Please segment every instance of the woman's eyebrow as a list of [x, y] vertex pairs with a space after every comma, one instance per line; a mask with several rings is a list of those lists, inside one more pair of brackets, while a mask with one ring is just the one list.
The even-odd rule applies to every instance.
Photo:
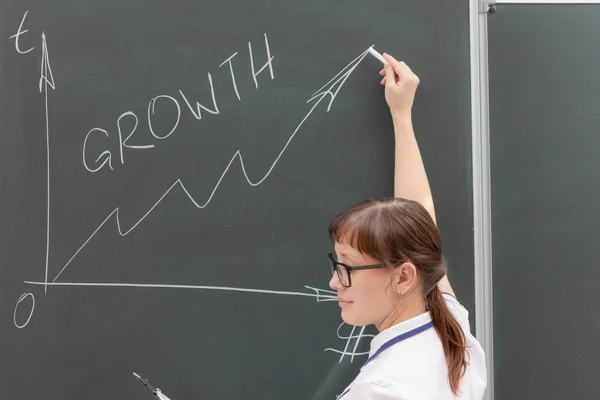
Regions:
[[351, 254], [341, 253], [336, 253], [338, 256], [339, 257], [345, 258], [350, 260], [351, 261], [356, 261], [356, 257]]

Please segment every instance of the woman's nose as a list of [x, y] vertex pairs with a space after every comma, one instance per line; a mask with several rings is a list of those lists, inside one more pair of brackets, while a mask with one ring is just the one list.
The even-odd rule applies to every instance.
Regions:
[[329, 284], [330, 288], [336, 291], [338, 291], [342, 290], [343, 286], [340, 281], [338, 276], [335, 272], [332, 276], [332, 277], [329, 282]]

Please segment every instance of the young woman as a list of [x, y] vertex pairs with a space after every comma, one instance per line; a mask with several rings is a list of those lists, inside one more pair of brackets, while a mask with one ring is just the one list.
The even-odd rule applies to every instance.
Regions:
[[380, 74], [384, 76], [381, 82], [385, 87], [385, 96], [391, 112], [395, 134], [395, 169], [394, 198], [366, 201], [338, 215], [330, 224], [329, 232], [336, 249], [329, 257], [333, 275], [329, 286], [337, 292], [343, 320], [347, 323], [356, 326], [375, 325], [380, 333], [372, 340], [369, 358], [354, 381], [337, 397], [346, 400], [430, 400], [458, 399], [481, 400], [487, 383], [484, 353], [478, 342], [470, 333], [468, 313], [456, 299], [447, 277], [440, 236], [436, 226], [434, 205], [427, 177], [412, 126], [411, 113], [413, 101], [419, 80], [407, 65], [385, 54], [386, 64]]

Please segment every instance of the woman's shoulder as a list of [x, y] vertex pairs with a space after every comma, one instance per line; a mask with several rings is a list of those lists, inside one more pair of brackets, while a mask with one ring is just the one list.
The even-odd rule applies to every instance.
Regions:
[[385, 389], [394, 392], [420, 393], [419, 390], [423, 390], [423, 385], [433, 388], [439, 393], [444, 388], [448, 387], [447, 381], [448, 369], [442, 345], [435, 329], [431, 328], [397, 345], [391, 347], [372, 363], [365, 366], [355, 383], [365, 390], [381, 391]]
[[460, 303], [456, 297], [451, 294], [446, 292], [442, 292], [442, 295], [445, 300], [447, 306], [459, 323], [466, 334], [470, 332], [469, 313], [467, 309]]
[[[441, 341], [435, 329], [430, 329], [406, 341], [405, 346], [392, 347], [377, 372], [373, 373], [366, 383], [365, 389], [370, 386], [384, 387], [395, 392], [404, 388], [408, 390], [421, 390], [424, 397], [418, 397], [425, 399], [430, 395], [437, 399], [454, 399], [448, 383], [448, 368]], [[468, 367], [459, 385], [462, 394], [458, 399], [481, 399], [487, 382], [485, 355], [481, 345], [470, 331], [468, 310], [451, 294], [443, 293], [447, 306], [462, 327], [466, 339]]]
[[375, 376], [365, 380], [353, 384], [349, 393], [348, 400], [393, 400], [411, 399], [430, 400], [453, 399], [452, 394], [444, 377], [436, 377], [437, 374], [425, 373], [422, 371], [418, 374], [410, 374], [398, 372], [396, 375], [387, 374]]
[[472, 350], [471, 361], [459, 384], [460, 394], [457, 398], [452, 392], [448, 380], [448, 372], [447, 365], [441, 344], [438, 339], [439, 345], [421, 346], [420, 353], [421, 357], [412, 358], [409, 362], [397, 362], [400, 357], [406, 356], [406, 354], [396, 354], [392, 351], [389, 358], [383, 363], [378, 365], [377, 371], [367, 374], [353, 383], [347, 400], [395, 400], [410, 399], [431, 400], [481, 400], [486, 384], [485, 367], [482, 368], [482, 353]]

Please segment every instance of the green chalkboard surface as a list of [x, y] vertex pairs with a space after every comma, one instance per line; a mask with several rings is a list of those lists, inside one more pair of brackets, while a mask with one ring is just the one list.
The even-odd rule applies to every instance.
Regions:
[[491, 154], [494, 322], [495, 399], [600, 399], [598, 358], [600, 354], [600, 293], [597, 287], [600, 277], [597, 256], [600, 240], [598, 207], [600, 203], [600, 77], [600, 52], [597, 45], [600, 5], [499, 5], [496, 13], [488, 17], [489, 37]]
[[147, 399], [150, 395], [132, 376], [133, 371], [143, 375], [172, 399], [330, 399], [347, 385], [364, 361], [372, 330], [342, 324], [334, 293], [329, 292], [327, 254], [332, 247], [327, 235], [328, 222], [343, 209], [365, 199], [393, 195], [393, 133], [378, 74], [381, 64], [365, 51], [372, 45], [406, 60], [422, 79], [413, 116], [437, 205], [452, 281], [465, 305], [473, 310], [473, 264], [468, 7], [465, 1], [253, 1], [70, 0], [57, 2], [0, 1], [0, 335], [3, 345], [0, 366], [1, 398], [25, 400], [43, 399]]

